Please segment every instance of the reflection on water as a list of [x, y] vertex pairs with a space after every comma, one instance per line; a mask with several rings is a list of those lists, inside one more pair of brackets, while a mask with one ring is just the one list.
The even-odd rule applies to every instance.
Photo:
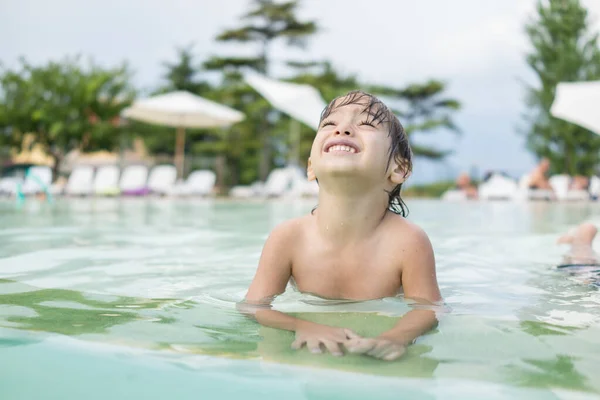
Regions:
[[[185, 356], [210, 355], [221, 358], [257, 360], [390, 377], [466, 379], [515, 387], [568, 389], [600, 393], [597, 371], [600, 366], [600, 293], [588, 276], [554, 268], [564, 250], [554, 245], [557, 234], [584, 220], [600, 223], [600, 208], [596, 205], [538, 203], [534, 204], [409, 202], [411, 219], [422, 225], [434, 242], [441, 291], [452, 312], [443, 314], [438, 328], [419, 339], [399, 362], [390, 363], [352, 354], [341, 358], [290, 350], [293, 333], [262, 327], [238, 313], [235, 306], [242, 298], [252, 277], [265, 237], [276, 223], [311, 210], [313, 202], [291, 202], [247, 203], [153, 199], [59, 200], [53, 205], [29, 203], [18, 211], [12, 203], [0, 203], [0, 328], [69, 336], [86, 343], [106, 343]], [[275, 308], [317, 322], [350, 328], [368, 337], [390, 328], [411, 306], [400, 298], [363, 302], [333, 302], [289, 291], [275, 300]], [[30, 338], [0, 337], [0, 351], [36, 342]]]

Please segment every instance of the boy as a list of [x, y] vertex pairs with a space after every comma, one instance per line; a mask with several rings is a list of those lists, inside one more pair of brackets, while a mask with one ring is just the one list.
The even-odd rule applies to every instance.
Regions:
[[353, 91], [332, 101], [323, 112], [308, 162], [308, 178], [317, 180], [319, 187], [318, 207], [309, 215], [285, 222], [275, 228], [265, 243], [256, 274], [246, 296], [245, 307], [263, 325], [295, 332], [296, 338], [291, 348], [298, 349], [305, 345], [312, 353], [322, 353], [322, 347], [334, 355], [343, 355], [342, 347], [351, 352], [388, 360], [398, 359], [414, 339], [432, 328], [436, 323], [435, 312], [429, 309], [414, 309], [401, 318], [394, 328], [374, 338], [362, 338], [350, 330], [304, 321], [271, 309], [270, 302], [275, 296], [284, 292], [288, 281], [292, 280], [300, 291], [327, 298], [365, 300], [395, 296], [403, 289], [405, 297], [430, 303], [439, 302], [441, 298], [436, 278], [434, 254], [428, 237], [420, 228], [404, 219], [406, 211], [400, 195], [401, 185], [412, 172], [411, 152], [406, 133], [395, 115], [376, 97], [360, 91]]

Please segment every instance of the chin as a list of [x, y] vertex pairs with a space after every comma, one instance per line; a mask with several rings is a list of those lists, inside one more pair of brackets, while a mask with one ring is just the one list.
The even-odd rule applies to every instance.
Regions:
[[356, 175], [361, 173], [361, 167], [355, 163], [343, 162], [345, 160], [339, 160], [340, 162], [330, 162], [324, 163], [320, 166], [319, 170], [320, 174], [331, 175]]

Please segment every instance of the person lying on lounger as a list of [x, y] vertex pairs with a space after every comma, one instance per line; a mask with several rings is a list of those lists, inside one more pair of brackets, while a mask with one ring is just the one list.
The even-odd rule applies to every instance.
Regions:
[[466, 173], [461, 173], [458, 177], [456, 181], [456, 189], [464, 192], [468, 199], [476, 199], [478, 196], [478, 190], [476, 186], [472, 184], [470, 176]]
[[547, 176], [550, 168], [550, 162], [548, 158], [543, 158], [537, 166], [533, 170], [530, 174], [529, 179], [528, 185], [529, 189], [537, 189], [548, 190], [553, 191], [552, 187]]

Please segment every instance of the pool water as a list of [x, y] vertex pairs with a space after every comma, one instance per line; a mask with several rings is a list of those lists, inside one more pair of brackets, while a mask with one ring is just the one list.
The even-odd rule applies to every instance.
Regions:
[[[327, 399], [347, 398], [532, 398], [536, 399], [599, 398], [600, 389], [600, 271], [590, 269], [583, 271], [555, 269], [566, 249], [554, 244], [558, 235], [582, 221], [600, 222], [600, 204], [506, 203], [456, 203], [408, 200], [412, 219], [428, 232], [435, 249], [440, 287], [449, 311], [442, 315], [438, 328], [418, 340], [397, 362], [385, 362], [356, 355], [337, 357], [290, 350], [293, 334], [263, 327], [237, 313], [235, 304], [242, 299], [253, 276], [264, 240], [275, 224], [310, 211], [315, 201], [238, 202], [219, 200], [133, 199], [57, 199], [52, 205], [31, 200], [20, 207], [7, 200], [0, 202], [0, 399], [253, 398]], [[275, 301], [276, 308], [307, 319], [351, 328], [365, 335], [374, 335], [388, 328], [411, 307], [402, 297], [355, 303], [326, 301], [289, 290]]]

